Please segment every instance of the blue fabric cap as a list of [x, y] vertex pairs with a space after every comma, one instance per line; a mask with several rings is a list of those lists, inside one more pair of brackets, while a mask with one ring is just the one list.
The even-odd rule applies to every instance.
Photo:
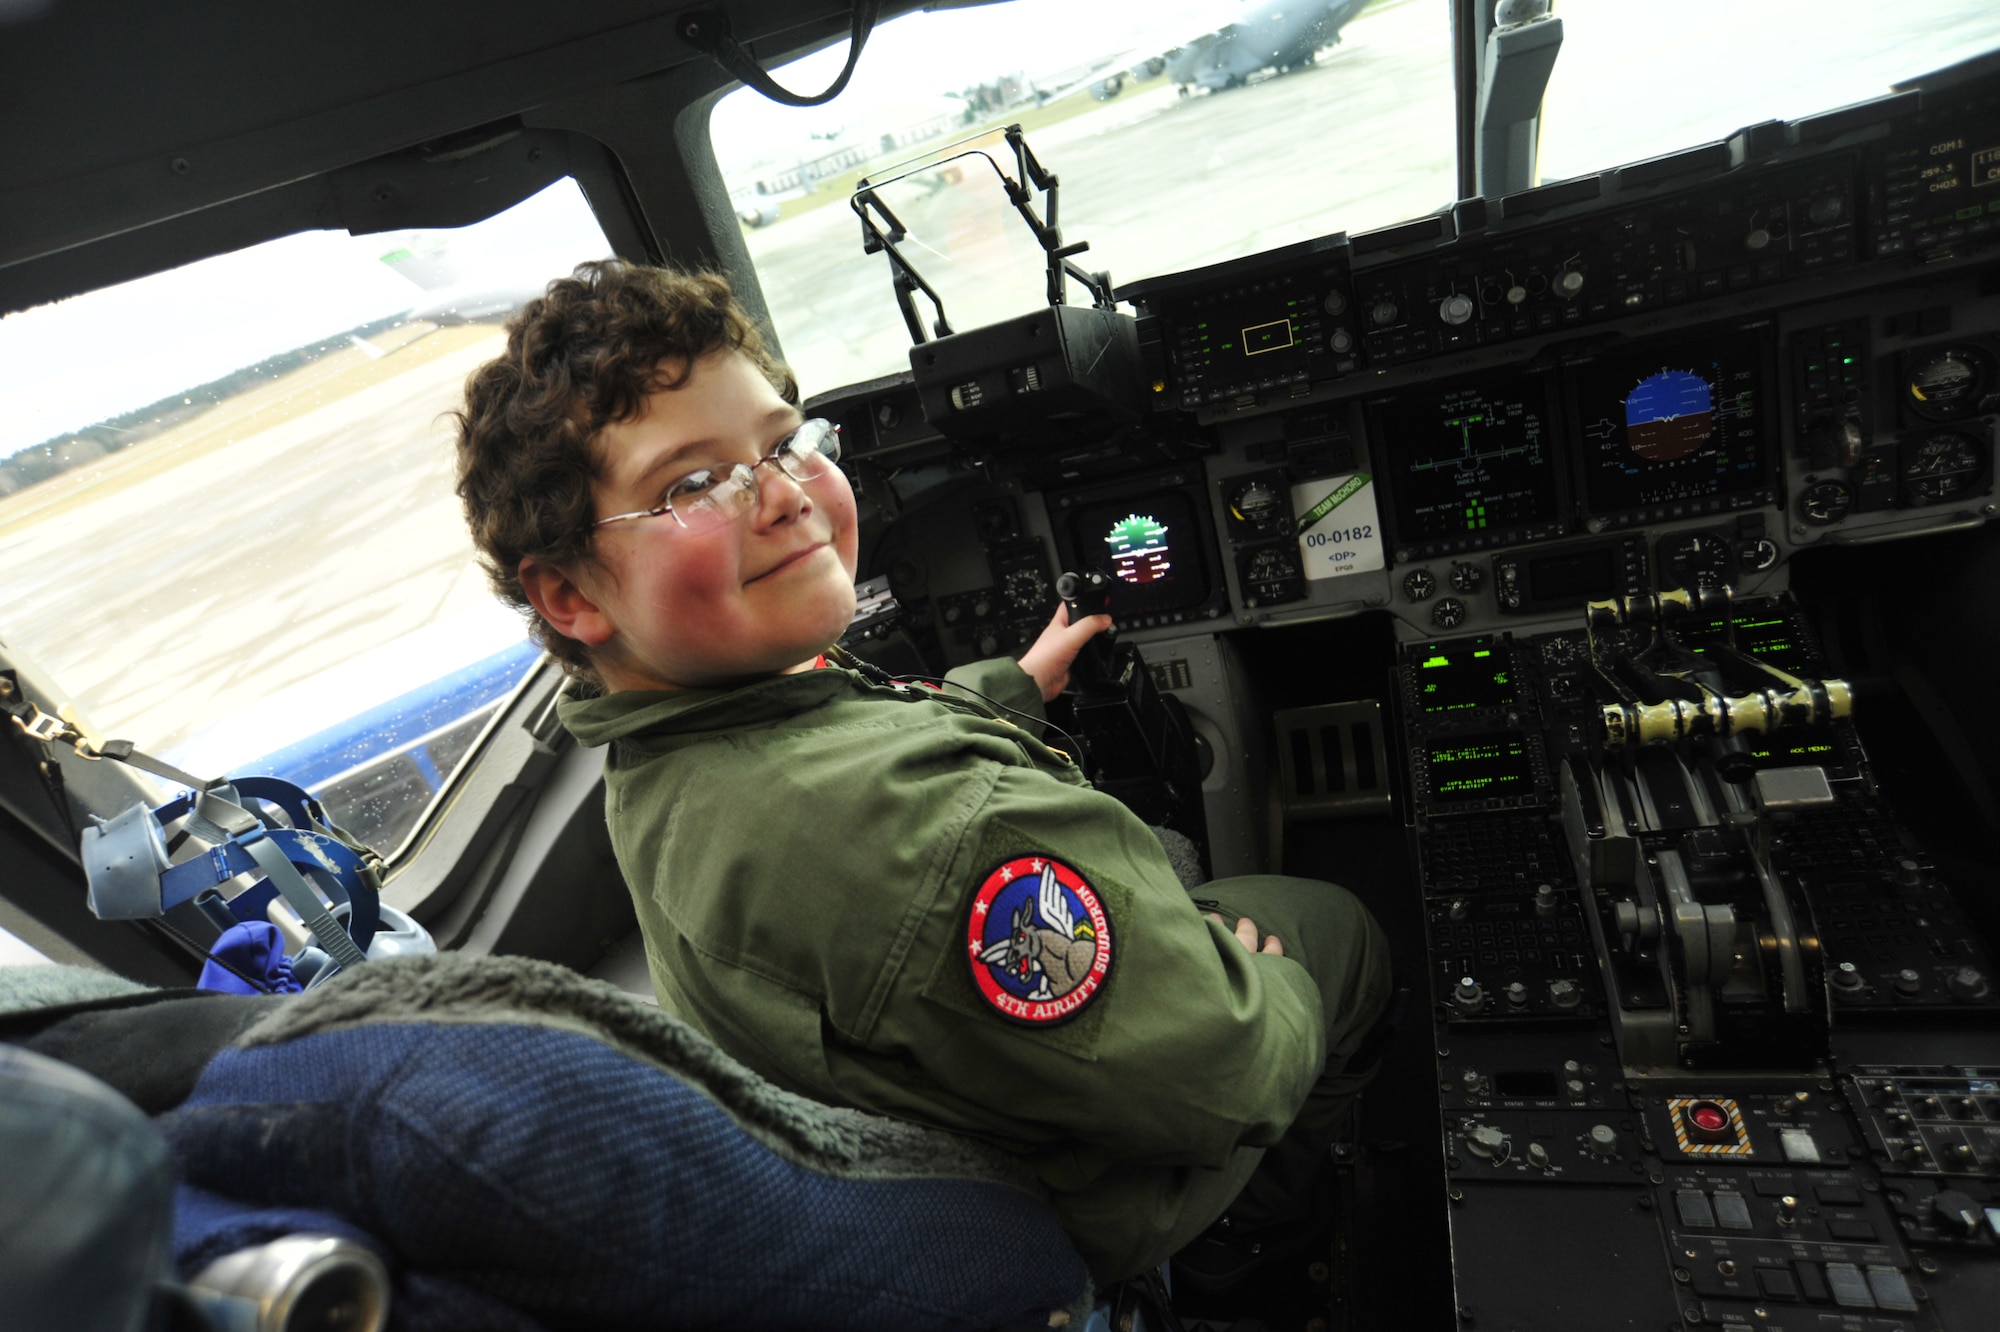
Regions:
[[[274, 925], [263, 921], [250, 921], [237, 924], [223, 931], [210, 951], [211, 959], [205, 963], [197, 982], [198, 989], [237, 994], [298, 993], [302, 988], [293, 973], [292, 964], [283, 947], [283, 937]], [[217, 958], [240, 973], [264, 981], [265, 988], [260, 990], [248, 985], [218, 963]]]

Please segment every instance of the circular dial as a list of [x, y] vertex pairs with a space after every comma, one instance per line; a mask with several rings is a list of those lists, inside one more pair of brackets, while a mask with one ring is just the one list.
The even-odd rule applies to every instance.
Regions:
[[1714, 588], [1726, 585], [1735, 572], [1736, 562], [1733, 549], [1725, 539], [1712, 533], [1688, 532], [1662, 538], [1658, 547], [1659, 562], [1669, 585], [1678, 588]]
[[1904, 377], [1904, 399], [1910, 410], [1922, 417], [1935, 420], [1952, 419], [1974, 414], [1994, 380], [1993, 360], [1982, 348], [1954, 344], [1914, 356]]
[[1406, 574], [1402, 583], [1404, 593], [1411, 602], [1422, 602], [1431, 597], [1437, 590], [1437, 581], [1429, 571], [1424, 569], [1416, 569]]
[[1853, 494], [1845, 484], [1837, 481], [1821, 481], [1806, 488], [1800, 498], [1801, 514], [1807, 522], [1816, 525], [1828, 525], [1841, 521], [1853, 507]]
[[1004, 594], [1010, 606], [1017, 612], [1034, 612], [1047, 605], [1054, 597], [1045, 575], [1038, 569], [1015, 569], [1007, 575], [1003, 587]]
[[1945, 501], [1968, 491], [1983, 470], [1982, 450], [1976, 441], [1963, 434], [1945, 432], [1920, 441], [1906, 454], [1903, 469], [1904, 498], [1910, 505], [1923, 505]]
[[1742, 568], [1750, 572], [1761, 572], [1769, 569], [1777, 563], [1781, 554], [1778, 544], [1769, 538], [1757, 538], [1740, 543], [1737, 549], [1737, 559]]
[[1259, 478], [1248, 481], [1236, 489], [1229, 501], [1230, 514], [1234, 520], [1256, 528], [1266, 528], [1285, 512], [1287, 497], [1276, 484], [1269, 480]]
[[1483, 584], [1485, 573], [1483, 566], [1471, 563], [1454, 563], [1450, 569], [1449, 580], [1453, 589], [1461, 593], [1470, 594], [1476, 592]]
[[1463, 623], [1467, 614], [1466, 605], [1454, 598], [1446, 597], [1439, 600], [1432, 609], [1430, 618], [1435, 626], [1441, 629], [1454, 629]]
[[1582, 661], [1587, 655], [1587, 647], [1580, 639], [1566, 635], [1546, 639], [1541, 646], [1541, 655], [1544, 663], [1553, 666], [1568, 666]]
[[1302, 577], [1297, 551], [1289, 546], [1264, 547], [1252, 553], [1242, 573], [1246, 588], [1261, 596], [1277, 595], [1282, 587]]

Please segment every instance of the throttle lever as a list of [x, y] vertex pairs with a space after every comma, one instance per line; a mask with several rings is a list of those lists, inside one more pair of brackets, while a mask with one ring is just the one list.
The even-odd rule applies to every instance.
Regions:
[[[1080, 573], [1065, 571], [1056, 579], [1056, 592], [1068, 610], [1069, 623], [1073, 625], [1090, 616], [1109, 615], [1112, 585], [1110, 577], [1099, 570], [1087, 569]], [[1111, 684], [1117, 680], [1115, 626], [1095, 635], [1081, 647], [1072, 666], [1072, 677], [1078, 685], [1086, 690]]]

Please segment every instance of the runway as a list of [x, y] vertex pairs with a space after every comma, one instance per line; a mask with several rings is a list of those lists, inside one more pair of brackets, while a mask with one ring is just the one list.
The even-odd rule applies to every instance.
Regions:
[[[522, 636], [518, 621], [494, 602], [477, 570], [452, 486], [451, 434], [443, 415], [457, 405], [465, 375], [502, 345], [497, 328], [474, 325], [431, 331], [401, 346], [412, 330], [390, 330], [377, 344], [398, 348], [378, 360], [344, 349], [135, 448], [0, 501], [0, 562], [9, 571], [0, 610], [0, 638], [55, 680], [99, 731], [166, 754], [204, 726], [442, 621], [455, 621], [464, 650], [497, 650]], [[435, 662], [387, 662], [381, 666], [383, 698], [425, 682]], [[323, 725], [366, 706], [367, 680], [348, 679], [331, 715], [300, 720]]]

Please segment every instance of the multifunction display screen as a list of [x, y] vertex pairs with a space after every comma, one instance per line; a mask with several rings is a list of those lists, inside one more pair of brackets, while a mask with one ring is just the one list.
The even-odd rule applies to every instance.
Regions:
[[1504, 649], [1491, 646], [1462, 646], [1452, 650], [1430, 649], [1412, 655], [1409, 668], [1413, 693], [1418, 708], [1428, 716], [1512, 705], [1516, 699], [1509, 656]]
[[1606, 356], [1575, 371], [1577, 422], [1587, 506], [1593, 514], [1615, 514], [1685, 504], [1691, 513], [1731, 506], [1705, 501], [1754, 496], [1770, 487], [1769, 427], [1774, 407], [1766, 376], [1763, 340], [1756, 333], [1725, 331], [1670, 346]]
[[1537, 377], [1517, 376], [1465, 382], [1428, 394], [1390, 400], [1374, 405], [1372, 437], [1385, 460], [1395, 506], [1398, 544], [1420, 550], [1449, 546], [1464, 549], [1552, 534], [1558, 529], [1562, 503], [1546, 383]]
[[[1811, 644], [1802, 639], [1790, 620], [1782, 613], [1769, 611], [1763, 613], [1741, 614], [1734, 617], [1735, 645], [1738, 650], [1782, 671], [1792, 674], [1810, 674], [1818, 667]], [[1677, 637], [1695, 653], [1701, 653], [1707, 645], [1724, 641], [1727, 635], [1726, 623], [1718, 617], [1677, 630]]]
[[1319, 287], [1300, 274], [1259, 283], [1254, 290], [1241, 288], [1191, 300], [1173, 310], [1175, 359], [1184, 407], [1324, 377], [1332, 358], [1327, 349]]
[[1209, 574], [1202, 555], [1203, 535], [1188, 497], [1169, 491], [1134, 500], [1109, 501], [1080, 507], [1071, 518], [1070, 545], [1084, 565], [1112, 575], [1111, 610], [1114, 619], [1181, 610], [1199, 606], [1209, 597]]
[[1517, 733], [1500, 733], [1438, 739], [1428, 742], [1425, 755], [1432, 797], [1440, 802], [1531, 794], [1535, 787], [1534, 765], [1524, 737]]

